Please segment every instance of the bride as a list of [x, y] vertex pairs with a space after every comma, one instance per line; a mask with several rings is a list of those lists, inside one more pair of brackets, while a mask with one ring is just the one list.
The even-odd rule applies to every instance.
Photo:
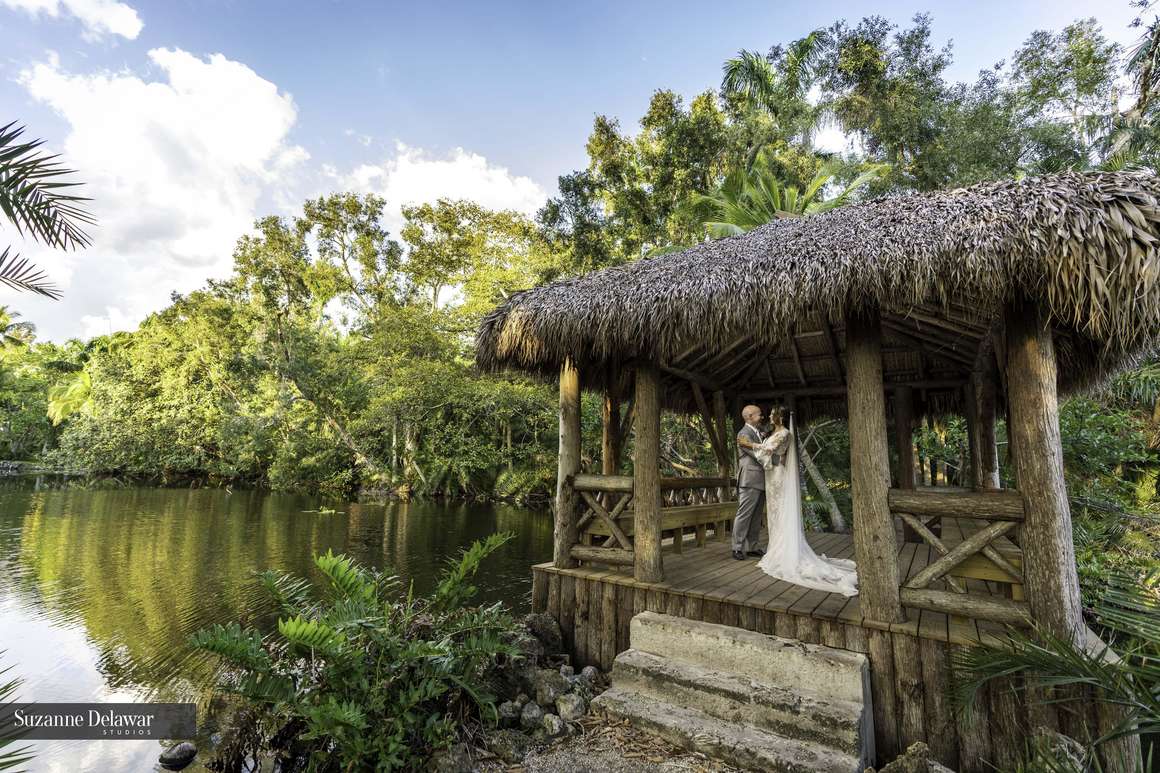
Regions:
[[781, 410], [775, 408], [770, 419], [774, 430], [760, 445], [750, 444], [765, 469], [768, 547], [758, 566], [766, 573], [776, 578], [809, 588], [851, 596], [858, 594], [855, 562], [845, 559], [836, 559], [816, 554], [805, 539], [802, 517], [800, 482], [792, 413], [789, 428], [785, 428]]

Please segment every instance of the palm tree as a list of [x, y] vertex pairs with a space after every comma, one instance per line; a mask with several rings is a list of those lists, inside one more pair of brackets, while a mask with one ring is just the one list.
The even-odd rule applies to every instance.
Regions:
[[[49, 246], [65, 249], [86, 247], [91, 242], [82, 227], [96, 222], [82, 205], [88, 199], [69, 192], [81, 183], [66, 180], [74, 172], [64, 167], [55, 155], [48, 155], [41, 151], [42, 140], [25, 141], [21, 139], [25, 129], [12, 122], [0, 128], [0, 210], [19, 233]], [[11, 247], [5, 247], [0, 253], [0, 282], [14, 289], [36, 293], [55, 299], [61, 294], [40, 269], [12, 251]]]
[[26, 321], [17, 321], [21, 314], [13, 310], [9, 310], [7, 306], [0, 305], [0, 348], [24, 346], [32, 342], [35, 336], [36, 328], [33, 323]]
[[883, 176], [890, 169], [888, 164], [871, 164], [833, 197], [828, 199], [820, 198], [838, 170], [832, 165], [824, 165], [804, 189], [785, 184], [778, 178], [775, 165], [767, 153], [761, 152], [749, 170], [736, 170], [728, 175], [717, 190], [708, 195], [696, 194], [691, 204], [705, 217], [705, 224], [713, 238], [740, 234], [776, 219], [814, 214], [827, 211], [843, 205], [862, 186]]
[[804, 145], [810, 145], [812, 132], [828, 108], [825, 103], [811, 104], [807, 97], [817, 75], [817, 69], [830, 38], [824, 30], [815, 30], [805, 37], [793, 42], [785, 49], [775, 48], [768, 57], [752, 51], [743, 50], [724, 63], [721, 90], [725, 97], [734, 97], [750, 107], [766, 111], [774, 120], [788, 139], [799, 134]]

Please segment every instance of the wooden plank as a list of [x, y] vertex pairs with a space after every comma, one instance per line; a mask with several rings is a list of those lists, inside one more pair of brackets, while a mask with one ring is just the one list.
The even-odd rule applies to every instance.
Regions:
[[547, 602], [545, 611], [553, 618], [559, 620], [560, 608], [561, 576], [555, 573], [546, 574], [548, 589]]
[[560, 623], [565, 649], [575, 659], [575, 588], [576, 578], [569, 575], [560, 575], [560, 607], [556, 619]]
[[[985, 693], [981, 691], [967, 712], [957, 713], [957, 721], [959, 745], [959, 757], [956, 769], [964, 773], [979, 772], [991, 770], [988, 764], [992, 759], [990, 724], [985, 697]], [[952, 660], [961, 648], [955, 644], [950, 650]]]
[[604, 583], [598, 580], [589, 582], [588, 656], [591, 664], [603, 669], [603, 644], [604, 640], [603, 627], [603, 611]]
[[952, 549], [948, 553], [926, 567], [907, 582], [905, 587], [913, 589], [924, 588], [933, 580], [941, 577], [989, 542], [1016, 527], [1013, 522], [998, 522], [978, 531]]
[[632, 566], [634, 562], [634, 551], [617, 548], [605, 548], [575, 545], [571, 549], [570, 554], [572, 558], [586, 562], [624, 566]]
[[988, 710], [992, 732], [992, 747], [995, 762], [1000, 770], [1015, 770], [1023, 760], [1026, 740], [1029, 736], [1029, 729], [1024, 721], [1026, 716], [1020, 701], [1015, 693], [1010, 679], [997, 679], [988, 683], [987, 688]]
[[631, 494], [620, 496], [610, 513], [597, 498], [587, 491], [581, 491], [581, 496], [589, 508], [589, 512], [582, 518], [578, 527], [582, 531], [587, 527], [593, 517], [597, 517], [617, 540], [623, 549], [631, 549], [632, 545], [618, 524], [617, 519], [632, 500]]
[[922, 673], [922, 685], [924, 696], [925, 722], [927, 741], [934, 759], [952, 769], [958, 766], [958, 735], [951, 698], [951, 680], [949, 654], [949, 645], [944, 641], [923, 638], [919, 643]]
[[868, 630], [858, 625], [844, 624], [845, 638], [845, 648], [854, 652], [869, 653], [868, 640]]
[[889, 508], [893, 512], [906, 512], [922, 518], [939, 517], [957, 517], [980, 518], [988, 520], [1024, 521], [1024, 505], [1020, 494], [1014, 490], [984, 491], [947, 490], [944, 486], [936, 488], [926, 487], [912, 490], [890, 489], [888, 493]]
[[919, 639], [908, 635], [892, 633], [892, 640], [895, 675], [895, 695], [897, 703], [897, 714], [899, 718], [899, 744], [901, 749], [906, 749], [913, 743], [927, 741], [925, 718], [926, 712]]
[[546, 573], [532, 570], [532, 579], [531, 608], [534, 613], [541, 613], [545, 611], [547, 607], [548, 583], [548, 578]]
[[[682, 526], [694, 526], [698, 524], [714, 524], [726, 518], [732, 518], [737, 508], [736, 502], [726, 502], [669, 507], [663, 507], [660, 511], [660, 530], [665, 531]], [[635, 525], [631, 513], [617, 520], [626, 535], [633, 536], [635, 532]], [[597, 521], [588, 526], [588, 533], [604, 536], [612, 534], [603, 523]]]
[[575, 474], [573, 478], [573, 488], [578, 491], [621, 493], [631, 493], [633, 489], [633, 477], [621, 475]]
[[589, 596], [590, 583], [585, 578], [575, 578], [575, 586], [573, 640], [573, 651], [575, 655], [577, 665], [581, 667], [593, 664], [589, 651], [589, 619], [590, 615]]
[[[926, 525], [909, 513], [903, 512], [895, 513], [920, 537], [941, 555], [945, 555], [951, 551], [940, 538], [933, 534]], [[948, 575], [945, 579], [949, 586], [956, 592], [965, 594], [966, 590], [958, 580]], [[903, 578], [909, 581], [909, 576]]]
[[630, 626], [631, 620], [634, 615], [633, 602], [634, 588], [624, 585], [616, 586], [618, 609], [617, 614], [616, 655], [630, 648]]
[[978, 619], [1020, 626], [1030, 625], [1030, 606], [1025, 602], [1017, 602], [994, 596], [977, 595], [972, 593], [960, 594], [930, 589], [903, 588], [899, 594], [904, 605]]
[[873, 693], [873, 711], [876, 739], [876, 751], [878, 759], [884, 762], [892, 760], [901, 752], [899, 745], [899, 722], [894, 710], [896, 705], [894, 661], [891, 633], [870, 629], [867, 633], [868, 652], [871, 669], [871, 682]]
[[[944, 612], [940, 612], [927, 609], [915, 610], [914, 614], [918, 619], [919, 624], [918, 631], [919, 636], [925, 639], [932, 639], [945, 644], [948, 640], [948, 615]], [[935, 552], [934, 547], [925, 546], [927, 552], [926, 563], [929, 563], [930, 555]], [[919, 554], [916, 554], [915, 564], [919, 564]]]

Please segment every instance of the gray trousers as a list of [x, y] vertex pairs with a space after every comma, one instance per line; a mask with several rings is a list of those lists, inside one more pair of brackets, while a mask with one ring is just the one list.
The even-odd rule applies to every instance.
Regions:
[[760, 489], [750, 488], [738, 488], [738, 509], [734, 520], [732, 532], [732, 550], [737, 551], [747, 551], [757, 549], [764, 511], [765, 491]]

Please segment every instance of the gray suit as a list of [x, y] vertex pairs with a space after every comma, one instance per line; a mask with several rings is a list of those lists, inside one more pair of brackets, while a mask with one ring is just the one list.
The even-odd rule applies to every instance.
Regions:
[[[765, 496], [765, 470], [752, 450], [744, 448], [738, 445], [738, 507], [732, 529], [732, 550], [737, 551], [757, 550], [760, 532], [763, 519]], [[762, 439], [760, 432], [747, 423], [738, 433], [738, 440], [744, 438], [755, 443], [760, 443]]]

